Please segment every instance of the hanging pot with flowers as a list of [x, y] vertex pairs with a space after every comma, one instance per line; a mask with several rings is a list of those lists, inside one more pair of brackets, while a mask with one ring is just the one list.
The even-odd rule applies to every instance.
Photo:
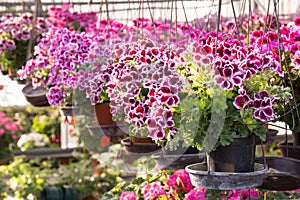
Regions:
[[[130, 138], [135, 138], [140, 139], [145, 137], [152, 140], [155, 148], [151, 149], [147, 146], [145, 151], [151, 151], [159, 149], [154, 142], [160, 143], [164, 140], [170, 140], [177, 131], [173, 119], [174, 109], [180, 101], [179, 92], [182, 88], [184, 83], [183, 77], [176, 72], [178, 67], [182, 61], [178, 50], [170, 50], [165, 46], [157, 46], [153, 41], [147, 40], [141, 40], [135, 43], [119, 45], [117, 48], [121, 54], [120, 59], [112, 63], [111, 81], [107, 83], [107, 90], [111, 104], [111, 113], [116, 120], [124, 120], [129, 126], [129, 134]], [[132, 146], [135, 140], [128, 139], [122, 143], [128, 146]], [[139, 140], [137, 144], [142, 144]]]
[[26, 62], [27, 56], [31, 56], [31, 51], [28, 52], [29, 42], [33, 37], [31, 32], [35, 27], [36, 34], [33, 40], [33, 44], [38, 40], [41, 34], [45, 32], [46, 28], [45, 22], [43, 18], [38, 18], [36, 22], [36, 26], [33, 27], [33, 15], [29, 13], [25, 13], [18, 16], [14, 16], [10, 14], [3, 15], [0, 19], [0, 44], [1, 42], [0, 49], [0, 60], [2, 64], [1, 69], [8, 70], [11, 77], [17, 76], [17, 70], [21, 68]]
[[[193, 53], [186, 53], [187, 62], [186, 67], [183, 71], [190, 80], [190, 89], [188, 92], [194, 99], [189, 101], [189, 110], [195, 112], [194, 115], [199, 117], [194, 120], [187, 121], [187, 127], [196, 127], [196, 132], [190, 132], [190, 128], [184, 131], [189, 134], [188, 138], [192, 138], [192, 144], [201, 149], [204, 148], [207, 153], [207, 172], [233, 172], [237, 173], [246, 172], [254, 172], [257, 170], [254, 162], [255, 154], [255, 141], [254, 134], [264, 140], [266, 136], [266, 131], [263, 124], [275, 119], [277, 115], [274, 110], [281, 105], [289, 96], [288, 90], [281, 86], [271, 85], [273, 76], [281, 73], [280, 63], [277, 54], [272, 52], [268, 49], [268, 45], [274, 45], [275, 40], [268, 41], [263, 48], [257, 48], [253, 45], [247, 46], [241, 41], [239, 41], [232, 35], [220, 33], [217, 40], [215, 33], [211, 33], [203, 37], [198, 41], [194, 43], [191, 49]], [[194, 173], [192, 169], [196, 169], [198, 166], [193, 165], [187, 167], [189, 172]], [[238, 185], [237, 188], [247, 187], [251, 185]]]
[[300, 147], [300, 111], [299, 107], [300, 99], [300, 80], [299, 76], [300, 62], [300, 19], [299, 17], [290, 22], [286, 25], [280, 28], [280, 35], [281, 46], [277, 46], [278, 55], [282, 56], [282, 71], [283, 76], [277, 78], [278, 84], [290, 86], [292, 98], [288, 101], [286, 103], [285, 109], [282, 116], [281, 120], [285, 122], [289, 127], [292, 132], [293, 136], [293, 144], [290, 143], [282, 144], [279, 145], [282, 152], [284, 156], [293, 158], [300, 159], [299, 153]]

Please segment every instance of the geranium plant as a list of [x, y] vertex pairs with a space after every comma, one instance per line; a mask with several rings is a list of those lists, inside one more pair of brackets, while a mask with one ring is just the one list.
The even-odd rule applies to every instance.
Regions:
[[282, 62], [282, 72], [283, 76], [277, 78], [277, 84], [286, 85], [292, 89], [291, 93], [293, 98], [287, 104], [285, 111], [283, 115], [282, 120], [288, 124], [293, 133], [294, 137], [294, 145], [300, 145], [300, 111], [299, 107], [300, 99], [300, 95], [299, 91], [300, 87], [300, 75], [299, 71], [300, 67], [300, 17], [295, 18], [293, 22], [289, 22], [287, 25], [280, 27], [280, 37], [281, 41], [280, 45], [273, 46], [273, 51], [279, 51], [279, 47], [282, 51], [278, 52], [278, 56], [281, 53], [282, 57], [281, 64]]
[[[215, 150], [218, 145], [226, 146], [230, 144], [237, 135], [246, 136], [253, 133], [264, 140], [266, 135], [266, 131], [263, 124], [275, 119], [277, 115], [274, 109], [281, 106], [281, 102], [288, 98], [288, 90], [280, 86], [272, 85], [272, 77], [281, 73], [281, 69], [277, 54], [273, 54], [268, 48], [268, 43], [265, 44], [264, 48], [258, 48], [254, 45], [247, 46], [243, 41], [235, 40], [233, 35], [221, 33], [217, 37], [214, 32], [205, 35], [191, 47], [191, 52], [186, 54], [186, 64], [182, 71], [190, 81], [189, 96], [189, 100], [186, 104], [181, 106], [181, 124], [185, 124], [181, 129], [182, 135], [185, 135], [185, 140], [196, 146], [201, 150], [204, 146], [207, 151]], [[255, 38], [257, 33], [253, 32], [251, 39], [263, 40], [261, 38]], [[276, 42], [275, 39], [270, 42]]]
[[157, 46], [153, 41], [147, 40], [142, 40], [135, 43], [127, 44], [116, 46], [119, 59], [112, 63], [111, 79], [107, 84], [107, 91], [109, 95], [111, 104], [111, 113], [117, 119], [125, 120], [130, 126], [130, 136], [137, 135], [148, 136], [157, 141], [164, 139], [170, 139], [173, 134], [177, 132], [173, 119], [173, 108], [177, 106], [180, 101], [179, 92], [183, 88], [184, 79], [176, 71], [182, 61], [178, 50], [174, 49], [170, 50], [165, 46]]
[[[3, 69], [10, 69], [15, 72], [19, 69], [25, 64], [27, 57], [27, 49], [29, 44], [29, 40], [32, 38], [33, 22], [33, 15], [29, 13], [25, 13], [18, 16], [14, 16], [10, 14], [8, 14], [1, 16], [0, 21], [0, 60], [2, 64]], [[37, 18], [35, 29], [36, 33], [36, 37], [34, 38], [33, 43], [37, 42], [39, 38], [38, 36], [43, 33], [46, 29], [46, 24], [43, 18]], [[29, 52], [29, 57], [32, 52]]]
[[34, 53], [34, 57], [27, 62], [18, 72], [21, 78], [31, 78], [33, 86], [36, 87], [41, 85], [46, 86], [49, 90], [47, 97], [50, 105], [72, 105], [72, 98], [73, 88], [77, 88], [77, 73], [81, 64], [87, 62], [89, 55], [88, 53], [91, 47], [92, 39], [84, 32], [82, 32], [88, 25], [97, 19], [96, 13], [78, 13], [69, 11], [70, 7], [71, 6], [65, 5], [61, 8], [52, 7], [49, 11], [49, 18], [46, 19], [49, 28], [47, 33], [44, 34], [39, 43], [35, 48]]
[[166, 200], [170, 199], [177, 200], [202, 200], [225, 199], [235, 200], [252, 199], [261, 199], [264, 197], [270, 199], [290, 199], [299, 198], [299, 190], [291, 191], [263, 191], [255, 189], [233, 190], [226, 191], [218, 190], [214, 190], [203, 188], [196, 188], [192, 186], [190, 178], [188, 173], [184, 170], [179, 170], [175, 171], [160, 171], [153, 175], [148, 174], [146, 178], [142, 177], [138, 177], [134, 179], [129, 183], [123, 182], [114, 187], [112, 190], [104, 194], [102, 198], [103, 200], [107, 200], [111, 199], [115, 200], [119, 199], [120, 200], [159, 200], [157, 199]]

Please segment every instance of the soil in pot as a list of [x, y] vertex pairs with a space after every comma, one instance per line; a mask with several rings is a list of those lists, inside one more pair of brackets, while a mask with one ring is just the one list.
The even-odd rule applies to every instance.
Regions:
[[233, 142], [228, 146], [223, 147], [223, 146], [218, 147], [216, 151], [210, 152], [208, 157], [209, 163], [209, 170], [215, 172], [254, 172], [255, 154], [255, 137], [252, 135], [247, 137], [239, 137], [235, 138]]

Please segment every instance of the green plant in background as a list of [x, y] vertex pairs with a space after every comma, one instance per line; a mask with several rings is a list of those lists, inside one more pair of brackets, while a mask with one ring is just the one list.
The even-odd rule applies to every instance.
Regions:
[[33, 159], [26, 161], [24, 156], [16, 156], [13, 161], [9, 165], [0, 167], [0, 171], [2, 172], [2, 175], [9, 177], [7, 194], [14, 197], [28, 199], [28, 198], [37, 199], [40, 195], [41, 191], [45, 188], [50, 185], [49, 177], [55, 172], [51, 168], [51, 162], [47, 161], [41, 161], [41, 159]]
[[6, 70], [10, 69], [15, 72], [19, 69], [25, 64], [27, 55], [28, 39], [27, 41], [19, 40], [15, 40], [15, 44], [17, 48], [14, 49], [10, 51], [8, 50], [0, 54], [0, 60], [3, 65], [3, 68]]
[[0, 199], [2, 199], [6, 197], [6, 192], [8, 188], [8, 187], [3, 177], [2, 178], [0, 173]]
[[68, 186], [73, 188], [77, 190], [81, 193], [83, 197], [90, 197], [88, 196], [96, 197], [100, 197], [104, 193], [108, 191], [113, 188], [113, 187], [122, 180], [118, 176], [118, 172], [109, 168], [103, 167], [101, 165], [97, 167], [98, 176], [95, 175], [95, 168], [92, 163], [91, 156], [83, 154], [79, 154], [77, 158], [78, 158], [78, 162], [73, 162], [68, 165], [63, 165], [59, 167], [58, 174], [58, 182], [57, 186]]
[[60, 127], [59, 115], [53, 114], [49, 115], [49, 113], [46, 114], [34, 116], [32, 122], [32, 127], [36, 132], [50, 136], [53, 134], [57, 133], [59, 131]]
[[11, 146], [15, 144], [17, 142], [16, 141], [23, 130], [23, 128], [15, 119], [15, 118], [7, 116], [6, 113], [1, 111], [0, 114], [0, 160], [4, 160], [5, 163], [10, 157], [10, 154]]

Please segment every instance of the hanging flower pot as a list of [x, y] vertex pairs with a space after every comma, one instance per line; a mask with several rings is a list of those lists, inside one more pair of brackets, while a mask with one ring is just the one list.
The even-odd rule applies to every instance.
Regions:
[[294, 143], [283, 143], [285, 144], [280, 144], [278, 145], [281, 151], [281, 152], [284, 157], [288, 157], [300, 160], [300, 146], [296, 146], [292, 144]]
[[115, 123], [112, 118], [112, 115], [110, 111], [110, 107], [109, 103], [99, 103], [95, 105], [95, 109], [96, 115], [99, 125], [110, 125], [115, 124]]
[[125, 138], [125, 137], [128, 132], [128, 127], [124, 124], [120, 124], [116, 125], [116, 124], [109, 125], [105, 125], [99, 126], [97, 122], [93, 122], [86, 125], [86, 126], [89, 130], [91, 135], [98, 139], [98, 138], [102, 138], [103, 136], [107, 136], [110, 138], [110, 142], [114, 143], [112, 144], [117, 144], [121, 142], [121, 140]]
[[281, 157], [267, 157], [263, 158], [258, 158], [256, 159], [258, 162], [263, 164], [265, 159], [269, 169], [268, 174], [267, 172], [265, 179], [264, 177], [263, 184], [258, 188], [262, 189], [267, 190], [275, 190], [279, 191], [288, 190], [295, 190], [300, 188], [300, 160], [291, 158]]
[[232, 143], [228, 146], [222, 147], [224, 146], [220, 146], [214, 151], [210, 152], [208, 156], [209, 166], [209, 171], [220, 172], [254, 172], [255, 152], [255, 137], [251, 135], [247, 137], [236, 137]]
[[142, 153], [140, 154], [147, 153], [154, 153], [160, 150], [161, 150], [161, 146], [159, 146], [154, 142], [151, 139], [151, 142], [148, 142], [148, 143], [144, 141], [140, 142], [133, 142], [131, 138], [130, 139], [129, 137], [122, 140], [121, 143], [124, 147], [125, 151], [132, 153]]
[[78, 114], [80, 110], [79, 107], [75, 106], [63, 106], [65, 107], [60, 107], [60, 109], [61, 115], [66, 116], [74, 116]]
[[22, 90], [22, 92], [24, 95], [27, 101], [34, 106], [40, 107], [49, 106], [51, 105], [49, 103], [46, 96], [47, 92], [47, 89], [43, 87], [41, 87], [33, 88], [32, 84], [30, 83], [26, 85], [25, 86]]
[[186, 166], [186, 171], [190, 174], [191, 180], [194, 186], [199, 187], [203, 187], [211, 189], [229, 190], [236, 189], [241, 189], [257, 187], [262, 185], [263, 179], [268, 169], [261, 164], [255, 163], [255, 138], [252, 134], [247, 137], [236, 137], [232, 143], [228, 146], [219, 146], [216, 150], [209, 153], [207, 159], [209, 163], [198, 163]]
[[208, 167], [207, 167], [206, 163], [198, 163], [189, 165], [184, 169], [189, 173], [191, 180], [192, 184], [196, 187], [202, 188], [204, 187], [208, 189], [225, 190], [241, 189], [252, 188], [257, 187], [262, 185], [264, 177], [268, 170], [261, 164], [255, 163], [254, 170], [253, 172], [236, 173], [234, 172], [212, 172], [208, 171]]
[[178, 144], [180, 144], [174, 149], [166, 146], [162, 148], [162, 152], [156, 153], [152, 155], [152, 157], [155, 161], [158, 168], [162, 170], [174, 170], [183, 169], [188, 165], [195, 163], [203, 162], [205, 158], [205, 156], [204, 152], [201, 152], [196, 148], [190, 146], [188, 147], [183, 147], [183, 142], [179, 140]]

